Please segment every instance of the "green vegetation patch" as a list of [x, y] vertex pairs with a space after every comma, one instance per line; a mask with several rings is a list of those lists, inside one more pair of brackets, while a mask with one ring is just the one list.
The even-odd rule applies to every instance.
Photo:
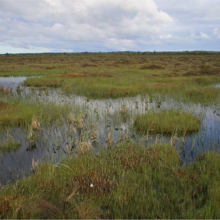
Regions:
[[[90, 98], [107, 98], [130, 97], [139, 94], [149, 95], [157, 93], [186, 101], [198, 102], [205, 104], [218, 101], [219, 90], [208, 91], [204, 86], [220, 83], [220, 66], [218, 62], [219, 57], [218, 53], [150, 53], [135, 53], [128, 52], [124, 53], [85, 53], [63, 54], [44, 54], [20, 55], [0, 56], [0, 76], [42, 76], [34, 78], [29, 78], [23, 83], [27, 86], [46, 87], [60, 87], [68, 93], [74, 93], [80, 95], [84, 95]], [[194, 96], [195, 90], [201, 90], [202, 88], [204, 92], [197, 92]]]
[[0, 149], [3, 150], [16, 150], [20, 145], [20, 143], [12, 140], [7, 140], [6, 142], [0, 143]]
[[57, 77], [54, 76], [47, 76], [43, 77], [39, 78], [40, 77], [34, 78], [29, 78], [25, 80], [24, 85], [26, 86], [43, 87], [60, 87], [62, 83], [62, 81], [55, 78]]
[[13, 102], [14, 98], [13, 100], [7, 102], [2, 100], [0, 100], [0, 125], [3, 126], [12, 126], [10, 125], [17, 126], [22, 126], [31, 125], [34, 121], [37, 123], [51, 124], [53, 122], [60, 122], [66, 118], [67, 116], [71, 111], [71, 106], [67, 104], [56, 104], [52, 102], [44, 103], [34, 103], [27, 99], [28, 100], [17, 100], [17, 103]]
[[137, 116], [134, 123], [134, 127], [140, 132], [150, 132], [163, 134], [170, 133], [184, 133], [198, 131], [201, 123], [200, 119], [193, 115], [189, 113], [185, 113], [176, 111], [174, 110], [169, 110], [171, 111], [164, 110], [163, 112], [153, 113], [149, 113]]
[[220, 218], [219, 206], [220, 186], [219, 182], [220, 176], [220, 155], [217, 153], [206, 153], [202, 155], [194, 162], [188, 165], [180, 166], [180, 159], [176, 148], [167, 144], [149, 145], [145, 147], [129, 142], [121, 144], [115, 148], [95, 154], [89, 153], [81, 154], [70, 157], [66, 160], [55, 164], [51, 163], [41, 163], [33, 161], [32, 166], [33, 175], [17, 182], [16, 184], [3, 186], [0, 190], [0, 218], [45, 218], [80, 219], [94, 218], [103, 219], [133, 219], [139, 218], [143, 219], [158, 218], [184, 218]]
[[218, 100], [219, 100], [220, 88], [206, 87], [194, 87], [192, 88], [188, 88], [184, 91], [183, 95], [183, 99], [186, 101], [188, 101], [196, 103], [212, 103]]
[[24, 125], [30, 122], [34, 114], [38, 114], [40, 112], [40, 108], [38, 106], [34, 105], [23, 104], [11, 102], [6, 102], [2, 100], [0, 100], [0, 125], [6, 126], [11, 125]]

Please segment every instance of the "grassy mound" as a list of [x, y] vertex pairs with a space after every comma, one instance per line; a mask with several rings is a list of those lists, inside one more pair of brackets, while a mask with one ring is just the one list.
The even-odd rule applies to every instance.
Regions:
[[2, 100], [0, 100], [0, 126], [18, 126], [29, 125], [33, 122], [33, 118], [37, 118], [38, 120], [42, 121], [46, 124], [48, 124], [55, 121], [60, 120], [67, 117], [67, 116], [71, 110], [70, 106], [66, 104], [61, 105], [50, 102], [46, 103], [38, 103], [28, 102], [28, 100], [18, 101], [18, 103], [13, 102], [13, 98], [12, 100], [7, 102]]
[[134, 123], [134, 127], [140, 132], [147, 132], [162, 133], [166, 134], [167, 133], [184, 133], [198, 131], [201, 123], [200, 119], [199, 119], [195, 116], [189, 113], [185, 113], [172, 110], [170, 111], [165, 111], [158, 113], [149, 113], [142, 115], [137, 116]]
[[65, 219], [70, 218], [82, 219], [91, 218], [125, 218], [129, 219], [134, 218], [220, 218], [219, 205], [220, 186], [219, 182], [220, 174], [220, 155], [216, 153], [207, 153], [200, 156], [193, 164], [180, 166], [180, 160], [177, 152], [175, 148], [167, 144], [150, 146], [146, 148], [136, 144], [130, 143], [124, 143], [117, 147], [99, 154], [93, 154], [89, 153], [81, 155], [76, 155], [61, 163], [54, 164], [50, 163], [37, 163], [33, 161], [32, 165], [33, 175], [20, 181], [13, 185], [7, 185], [1, 188], [0, 193], [0, 218], [61, 218]]
[[23, 125], [31, 122], [31, 120], [34, 114], [37, 114], [40, 110], [40, 109], [37, 105], [33, 106], [26, 104], [21, 104], [10, 102], [6, 102], [2, 100], [0, 100], [0, 125], [4, 126], [13, 125]]

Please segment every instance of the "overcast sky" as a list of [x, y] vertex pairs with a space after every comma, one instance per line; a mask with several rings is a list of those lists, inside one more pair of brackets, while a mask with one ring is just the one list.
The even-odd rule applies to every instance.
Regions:
[[199, 50], [220, 51], [220, 0], [0, 0], [0, 54], [9, 53], [61, 52], [87, 52], [129, 51], [186, 51]]

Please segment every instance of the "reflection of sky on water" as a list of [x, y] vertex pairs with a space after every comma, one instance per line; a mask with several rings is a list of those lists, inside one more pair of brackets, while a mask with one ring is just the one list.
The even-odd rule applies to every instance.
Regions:
[[0, 77], [0, 87], [4, 86], [5, 88], [8, 87], [15, 87], [17, 86], [25, 80], [26, 80], [27, 77], [23, 77], [19, 76], [21, 77]]
[[[115, 145], [126, 139], [131, 139], [144, 144], [149, 143], [155, 143], [155, 135], [150, 135], [148, 140], [142, 135], [137, 134], [132, 127], [135, 117], [139, 114], [147, 113], [149, 111], [159, 111], [166, 109], [174, 108], [186, 112], [191, 112], [202, 119], [201, 129], [197, 132], [193, 134], [185, 136], [184, 138], [178, 137], [175, 144], [179, 150], [181, 158], [186, 162], [190, 161], [200, 154], [208, 150], [218, 150], [220, 143], [219, 137], [220, 133], [220, 111], [218, 107], [214, 106], [206, 106], [199, 104], [187, 103], [179, 102], [173, 99], [161, 97], [160, 95], [150, 97], [146, 95], [127, 98], [92, 100], [82, 96], [70, 95], [64, 95], [60, 89], [51, 89], [46, 91], [39, 89], [32, 90], [29, 88], [24, 88], [17, 93], [14, 89], [14, 96], [22, 97], [24, 99], [29, 99], [36, 102], [55, 102], [60, 104], [67, 103], [71, 106], [73, 113], [77, 115], [77, 112], [84, 112], [84, 117], [85, 125], [81, 131], [77, 130], [75, 124], [75, 132], [70, 130], [70, 125], [65, 122], [58, 124], [55, 123], [49, 127], [44, 125], [39, 132], [35, 143], [30, 145], [30, 140], [27, 139], [28, 132], [28, 128], [9, 128], [8, 132], [13, 139], [21, 143], [20, 147], [15, 151], [0, 151], [0, 182], [4, 183], [9, 180], [13, 181], [23, 173], [30, 173], [32, 160], [36, 161], [43, 158], [48, 159], [53, 158], [54, 162], [58, 161], [61, 157], [66, 155], [65, 153], [67, 144], [76, 147], [80, 141], [87, 141], [90, 139], [95, 151], [98, 151], [97, 146], [106, 146], [107, 135], [109, 131], [112, 133]], [[157, 142], [170, 142], [170, 136], [157, 136]], [[4, 130], [0, 132], [0, 142], [7, 140], [7, 131]], [[92, 142], [91, 137], [91, 131], [98, 131], [96, 142]], [[126, 116], [121, 115], [121, 109], [124, 104], [127, 108]], [[9, 80], [8, 84], [11, 79], [9, 77], [4, 80]], [[9, 172], [9, 166], [12, 173]]]

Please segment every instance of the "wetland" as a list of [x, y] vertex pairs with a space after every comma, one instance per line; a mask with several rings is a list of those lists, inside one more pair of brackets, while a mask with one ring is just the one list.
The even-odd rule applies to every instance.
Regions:
[[146, 53], [120, 52], [114, 53], [39, 54], [0, 55], [0, 218], [146, 218], [219, 218], [220, 166], [219, 158], [220, 140], [220, 54], [213, 52]]

